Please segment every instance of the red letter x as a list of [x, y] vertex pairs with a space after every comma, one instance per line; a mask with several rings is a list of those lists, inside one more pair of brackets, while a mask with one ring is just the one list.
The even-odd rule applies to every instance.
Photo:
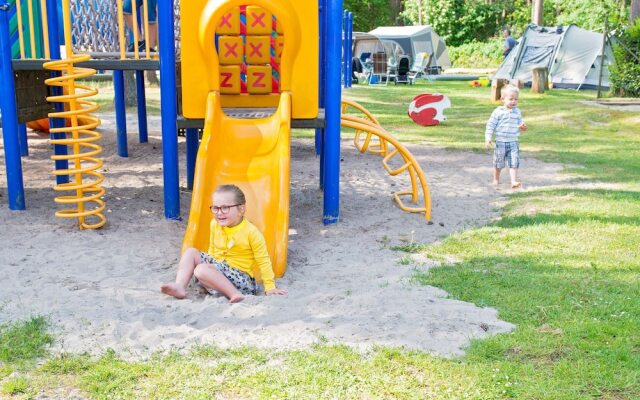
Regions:
[[261, 42], [256, 45], [251, 44], [253, 43], [249, 43], [250, 46], [252, 50], [250, 55], [248, 56], [252, 56], [256, 54], [257, 54], [258, 57], [262, 57], [261, 51], [260, 50], [262, 46]]
[[232, 26], [230, 20], [232, 16], [232, 14], [230, 13], [225, 16], [223, 16], [221, 21], [219, 25], [219, 27], [224, 27], [222, 26], [226, 25], [230, 28], [232, 28]]
[[229, 88], [234, 86], [229, 82], [233, 76], [232, 73], [222, 72], [221, 74], [223, 78], [223, 80], [221, 83], [221, 87]]
[[224, 43], [224, 44], [227, 49], [227, 50], [224, 56], [226, 57], [230, 55], [230, 54], [235, 57], [237, 57], [237, 54], [235, 50], [238, 45], [238, 43], [231, 45], [228, 43]]
[[263, 83], [262, 82], [265, 77], [266, 74], [261, 72], [255, 72], [254, 75], [257, 78], [253, 85], [255, 87], [264, 87], [267, 86]]
[[253, 13], [251, 13], [254, 19], [253, 24], [252, 22], [252, 27], [257, 26], [255, 25], [259, 24], [263, 27], [265, 27], [265, 23], [261, 20], [265, 17], [265, 13], [260, 14], [259, 16], [255, 13], [251, 12]]

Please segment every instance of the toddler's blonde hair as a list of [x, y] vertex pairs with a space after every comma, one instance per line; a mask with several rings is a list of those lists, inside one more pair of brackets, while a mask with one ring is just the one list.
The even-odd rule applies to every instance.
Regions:
[[519, 94], [520, 92], [518, 87], [514, 85], [510, 84], [503, 86], [501, 90], [501, 96], [502, 100], [508, 93], [512, 93], [516, 94], [519, 98]]

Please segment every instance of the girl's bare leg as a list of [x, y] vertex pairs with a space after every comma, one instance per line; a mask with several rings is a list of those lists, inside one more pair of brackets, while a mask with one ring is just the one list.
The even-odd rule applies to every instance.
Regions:
[[195, 268], [201, 262], [200, 257], [200, 251], [194, 248], [188, 248], [183, 254], [179, 263], [175, 283], [166, 283], [161, 285], [161, 291], [166, 294], [170, 295], [179, 299], [182, 299], [186, 297], [186, 289], [194, 273]]
[[242, 301], [244, 297], [240, 291], [226, 278], [226, 276], [219, 271], [214, 266], [207, 264], [200, 264], [195, 269], [194, 274], [203, 286], [216, 290], [229, 298], [229, 302], [234, 303]]

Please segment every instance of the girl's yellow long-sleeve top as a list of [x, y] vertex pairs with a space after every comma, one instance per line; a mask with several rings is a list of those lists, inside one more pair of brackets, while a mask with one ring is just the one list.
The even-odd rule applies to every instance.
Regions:
[[260, 271], [260, 275], [264, 286], [265, 292], [275, 288], [274, 275], [270, 258], [268, 254], [264, 237], [257, 227], [244, 218], [239, 224], [233, 227], [221, 227], [214, 218], [211, 222], [210, 227], [210, 237], [208, 253], [218, 262], [225, 262], [230, 266], [235, 268], [255, 278], [256, 267]]

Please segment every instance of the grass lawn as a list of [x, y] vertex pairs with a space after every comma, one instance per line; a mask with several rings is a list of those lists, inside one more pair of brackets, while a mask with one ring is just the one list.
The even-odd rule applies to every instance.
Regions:
[[[0, 326], [0, 397], [30, 398], [42, 393], [59, 398], [82, 395], [93, 398], [305, 398], [500, 399], [640, 399], [640, 297], [640, 114], [587, 106], [580, 102], [595, 99], [595, 93], [558, 90], [535, 96], [524, 89], [519, 103], [530, 130], [521, 137], [523, 152], [546, 161], [562, 163], [579, 183], [569, 187], [522, 192], [511, 195], [501, 219], [481, 228], [459, 232], [436, 244], [413, 244], [397, 251], [419, 252], [435, 260], [461, 260], [416, 276], [416, 282], [441, 287], [454, 298], [496, 308], [501, 318], [517, 325], [515, 332], [473, 342], [464, 358], [446, 359], [395, 348], [378, 348], [364, 355], [342, 346], [318, 345], [305, 351], [270, 352], [249, 348], [222, 350], [209, 347], [194, 348], [189, 354], [158, 355], [145, 362], [125, 362], [112, 352], [96, 358], [80, 355], [48, 355], [45, 347], [53, 341], [43, 317]], [[360, 102], [378, 117], [384, 127], [403, 141], [464, 150], [483, 151], [484, 124], [495, 105], [489, 102], [489, 88], [472, 88], [464, 82], [433, 82], [410, 86], [360, 86], [346, 91], [345, 96]], [[423, 128], [413, 124], [405, 114], [412, 96], [428, 91], [448, 94], [453, 107], [444, 111], [449, 121], [436, 128]], [[300, 131], [297, 136], [311, 136], [312, 132]]]

